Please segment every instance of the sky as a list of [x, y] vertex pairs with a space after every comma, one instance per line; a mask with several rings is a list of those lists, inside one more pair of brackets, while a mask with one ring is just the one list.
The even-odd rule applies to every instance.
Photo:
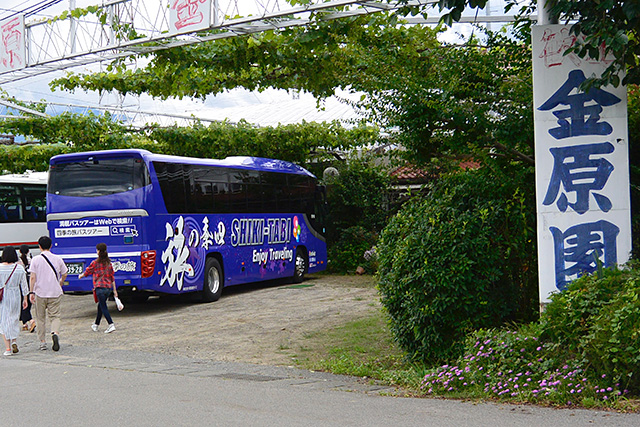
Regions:
[[[140, 96], [109, 94], [101, 95], [97, 93], [80, 91], [73, 92], [59, 91], [52, 92], [47, 84], [53, 79], [64, 75], [62, 70], [2, 85], [2, 89], [15, 98], [26, 101], [34, 101], [45, 100], [51, 104], [47, 111], [51, 115], [67, 110], [82, 112], [87, 110], [82, 106], [120, 106], [132, 111], [169, 114], [180, 117], [193, 115], [203, 120], [227, 120], [235, 123], [242, 119], [263, 126], [274, 126], [281, 124], [299, 123], [304, 120], [315, 121], [349, 120], [359, 118], [357, 112], [336, 97], [329, 98], [322, 102], [319, 109], [316, 100], [309, 94], [270, 89], [262, 92], [258, 92], [241, 89], [232, 90], [215, 96], [208, 96], [204, 101], [195, 99], [171, 100], [162, 101], [145, 95]], [[7, 18], [16, 12], [46, 4], [53, 5], [26, 19], [28, 23], [36, 19], [46, 19], [60, 14], [64, 10], [69, 8], [70, 0], [3, 0], [0, 4], [0, 20]], [[168, 125], [174, 120], [163, 116], [144, 117], [144, 119]], [[102, 0], [75, 0], [76, 7], [85, 7], [96, 4], [100, 4]], [[253, 0], [239, 0], [246, 8], [239, 12], [244, 16], [250, 14]], [[338, 97], [356, 99], [361, 95], [339, 92]], [[97, 70], [99, 65], [90, 65], [79, 69]], [[503, 4], [502, 0], [492, 0], [500, 4], [493, 7], [494, 13]], [[448, 34], [451, 39], [458, 37], [455, 31]], [[469, 28], [461, 27], [457, 31], [470, 31]], [[228, 2], [232, 0], [220, 0], [220, 4]], [[69, 71], [79, 71], [77, 67]], [[4, 113], [0, 108], [0, 114]]]

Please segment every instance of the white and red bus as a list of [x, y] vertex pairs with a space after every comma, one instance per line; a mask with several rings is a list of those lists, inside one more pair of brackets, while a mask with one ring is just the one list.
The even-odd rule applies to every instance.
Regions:
[[29, 172], [22, 174], [12, 174], [0, 175], [0, 249], [11, 244], [17, 249], [23, 244], [27, 244], [32, 251], [38, 252], [38, 238], [48, 234], [46, 223], [46, 200], [47, 172]]

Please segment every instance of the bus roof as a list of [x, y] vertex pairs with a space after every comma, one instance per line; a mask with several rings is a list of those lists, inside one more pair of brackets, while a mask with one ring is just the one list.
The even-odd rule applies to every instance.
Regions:
[[42, 184], [46, 185], [48, 177], [48, 172], [36, 172], [28, 171], [21, 174], [8, 174], [0, 175], [0, 183], [10, 183], [33, 184]]
[[215, 166], [277, 172], [306, 175], [316, 178], [313, 174], [300, 166], [287, 161], [257, 157], [243, 156], [231, 156], [224, 159], [208, 159], [176, 156], [160, 154], [155, 154], [147, 150], [141, 149], [122, 149], [118, 150], [110, 150], [86, 152], [75, 153], [56, 155], [50, 159], [50, 165], [76, 161], [86, 161], [93, 158], [136, 157], [142, 158], [147, 163], [156, 161], [160, 162]]

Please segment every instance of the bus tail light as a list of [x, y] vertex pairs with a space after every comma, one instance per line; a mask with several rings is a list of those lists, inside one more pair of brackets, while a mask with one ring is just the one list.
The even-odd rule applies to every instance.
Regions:
[[155, 268], [156, 256], [156, 251], [152, 250], [153, 251], [143, 251], [141, 254], [141, 278], [148, 278], [152, 276]]

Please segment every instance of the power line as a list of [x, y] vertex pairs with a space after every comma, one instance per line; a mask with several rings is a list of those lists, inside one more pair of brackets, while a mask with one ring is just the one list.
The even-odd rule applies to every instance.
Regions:
[[14, 7], [14, 9], [6, 10], [14, 13], [5, 18], [8, 19], [18, 15], [23, 14], [27, 17], [34, 15], [50, 7], [62, 2], [62, 0], [43, 0], [36, 4], [29, 6], [24, 9], [18, 11], [14, 10], [28, 2], [26, 1]]

